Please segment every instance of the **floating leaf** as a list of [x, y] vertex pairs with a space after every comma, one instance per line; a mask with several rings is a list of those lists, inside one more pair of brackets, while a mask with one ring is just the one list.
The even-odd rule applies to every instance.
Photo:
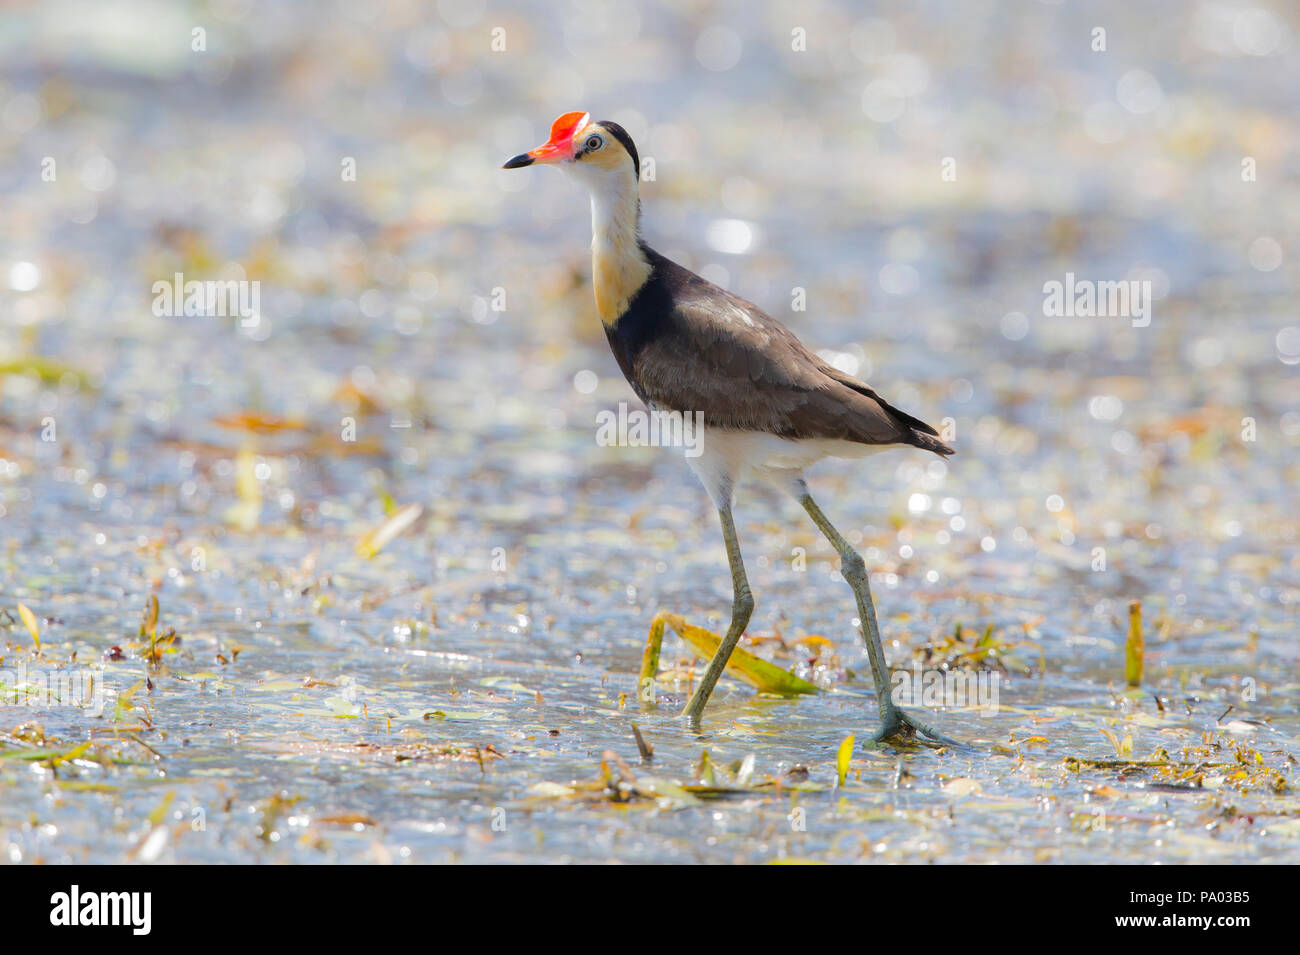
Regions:
[[357, 553], [368, 560], [377, 554], [390, 542], [410, 527], [423, 514], [423, 507], [418, 504], [409, 504], [391, 513], [381, 525], [364, 535], [356, 546]]
[[653, 759], [654, 749], [645, 739], [639, 727], [635, 723], [631, 723], [631, 728], [642, 760], [647, 762]]
[[380, 413], [384, 408], [380, 401], [371, 392], [360, 387], [349, 378], [345, 380], [334, 393], [331, 399], [351, 410], [367, 415]]
[[748, 786], [751, 782], [754, 774], [756, 758], [754, 753], [749, 753], [744, 757], [736, 774], [735, 778], [737, 786], [742, 787]]
[[85, 755], [91, 748], [91, 741], [88, 740], [65, 752], [58, 753], [51, 758], [47, 764], [50, 768], [54, 768], [63, 763], [75, 761]]
[[244, 448], [236, 455], [235, 470], [235, 483], [238, 502], [226, 511], [225, 520], [243, 531], [253, 531], [259, 524], [263, 502], [261, 484], [256, 474], [256, 457], [250, 449]]
[[693, 805], [699, 802], [696, 796], [687, 788], [662, 778], [646, 776], [640, 776], [635, 783], [635, 791], [637, 795], [656, 799], [664, 807], [675, 807]]
[[528, 790], [530, 794], [542, 798], [563, 798], [570, 797], [576, 794], [576, 790], [569, 786], [552, 782], [544, 781], [533, 784]]
[[214, 423], [222, 427], [264, 434], [270, 434], [286, 431], [299, 431], [308, 429], [311, 423], [301, 418], [289, 418], [249, 411], [225, 415], [214, 418]]
[[838, 749], [836, 758], [837, 776], [837, 787], [843, 788], [849, 768], [855, 741], [855, 734], [850, 733], [841, 743]]
[[1129, 687], [1137, 687], [1141, 685], [1143, 668], [1143, 637], [1140, 601], [1134, 600], [1129, 605], [1130, 625], [1126, 645], [1126, 681]]
[[765, 864], [771, 865], [790, 866], [815, 866], [828, 865], [826, 861], [809, 858], [797, 857], [783, 857], [771, 860]]
[[148, 637], [152, 639], [155, 635], [159, 614], [159, 602], [155, 594], [150, 594], [147, 600], [138, 635], [142, 638]]
[[658, 673], [665, 622], [665, 614], [659, 614], [652, 621], [642, 659], [638, 682], [638, 696], [641, 703], [655, 703], [655, 681]]
[[319, 817], [314, 821], [319, 825], [348, 827], [354, 829], [358, 828], [373, 827], [377, 825], [374, 819], [365, 813], [354, 811]]
[[18, 603], [18, 611], [21, 619], [32, 638], [39, 654], [41, 646], [38, 623], [34, 614], [25, 604]]
[[696, 771], [696, 775], [702, 784], [709, 786], [717, 786], [717, 781], [713, 763], [709, 750], [705, 748], [702, 752]]
[[70, 366], [42, 356], [29, 355], [0, 361], [0, 378], [9, 375], [23, 375], [36, 377], [49, 384], [59, 384], [65, 381], [73, 382], [78, 388], [85, 387], [89, 382], [88, 376], [83, 372]]
[[977, 780], [967, 777], [959, 777], [951, 780], [943, 785], [943, 790], [947, 795], [955, 797], [962, 797], [982, 792], [982, 787]]
[[113, 722], [122, 722], [128, 712], [135, 707], [133, 700], [134, 696], [145, 684], [146, 680], [140, 680], [127, 690], [119, 694], [114, 709]]
[[1131, 734], [1126, 734], [1122, 740], [1113, 732], [1106, 728], [1102, 727], [1098, 729], [1111, 743], [1117, 755], [1122, 758], [1128, 757], [1132, 752], [1133, 740]]
[[150, 812], [147, 818], [149, 823], [153, 826], [161, 825], [166, 819], [168, 811], [175, 797], [175, 790], [169, 790], [165, 795], [161, 803]]
[[821, 635], [810, 634], [791, 641], [794, 645], [808, 645], [827, 648], [833, 650], [835, 645], [832, 641]]
[[[814, 693], [820, 690], [817, 686], [736, 646], [725, 669], [754, 686], [760, 692], [785, 696]], [[680, 616], [673, 614], [661, 614], [662, 620], [684, 639], [700, 657], [707, 660], [715, 654], [721, 642], [721, 637], [711, 631], [689, 624]]]

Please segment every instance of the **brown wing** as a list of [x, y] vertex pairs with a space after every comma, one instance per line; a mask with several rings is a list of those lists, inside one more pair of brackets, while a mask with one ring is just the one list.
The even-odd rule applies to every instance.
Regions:
[[672, 309], [653, 334], [641, 341], [631, 362], [630, 378], [643, 399], [665, 409], [687, 412], [703, 411], [706, 425], [723, 429], [763, 431], [791, 438], [835, 438], [871, 445], [908, 444], [951, 453], [941, 442], [920, 439], [934, 433], [929, 426], [889, 406], [864, 383], [825, 364], [781, 324], [751, 304], [664, 260], [655, 263], [658, 276], [670, 285]]

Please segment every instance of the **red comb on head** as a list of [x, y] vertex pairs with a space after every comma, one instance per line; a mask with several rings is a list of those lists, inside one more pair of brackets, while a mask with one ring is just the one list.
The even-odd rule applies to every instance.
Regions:
[[555, 143], [571, 139], [577, 131], [588, 123], [590, 114], [586, 112], [578, 111], [563, 114], [553, 122], [550, 132], [550, 142]]
[[553, 122], [548, 142], [524, 154], [514, 157], [505, 164], [503, 168], [518, 168], [536, 163], [556, 163], [574, 160], [573, 139], [577, 132], [589, 123], [589, 114], [585, 112], [570, 112], [562, 115]]

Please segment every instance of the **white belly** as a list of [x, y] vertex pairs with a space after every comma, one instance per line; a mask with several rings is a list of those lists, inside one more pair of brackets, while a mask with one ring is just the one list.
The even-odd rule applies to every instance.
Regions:
[[701, 436], [698, 455], [686, 457], [688, 462], [705, 487], [716, 508], [730, 504], [735, 483], [749, 473], [787, 488], [801, 479], [803, 470], [827, 456], [857, 458], [888, 449], [888, 445], [875, 446], [835, 439], [811, 439], [793, 440], [761, 432], [722, 431], [705, 427]]

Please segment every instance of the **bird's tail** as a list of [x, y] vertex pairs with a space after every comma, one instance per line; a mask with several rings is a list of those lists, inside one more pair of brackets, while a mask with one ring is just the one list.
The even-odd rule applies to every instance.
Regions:
[[[828, 376], [876, 402], [891, 417], [898, 428], [897, 442], [930, 451], [944, 457], [955, 454], [955, 449], [940, 439], [938, 432], [932, 426], [904, 412], [890, 404], [864, 382], [828, 366], [822, 368]], [[893, 435], [889, 441], [871, 443], [894, 443]]]
[[924, 431], [912, 427], [910, 444], [916, 447], [933, 452], [943, 457], [954, 455], [956, 450], [928, 430]]
[[939, 438], [938, 432], [930, 425], [904, 412], [885, 402], [877, 396], [877, 399], [908, 433], [904, 440], [907, 444], [932, 452], [943, 457], [955, 455], [955, 449]]

